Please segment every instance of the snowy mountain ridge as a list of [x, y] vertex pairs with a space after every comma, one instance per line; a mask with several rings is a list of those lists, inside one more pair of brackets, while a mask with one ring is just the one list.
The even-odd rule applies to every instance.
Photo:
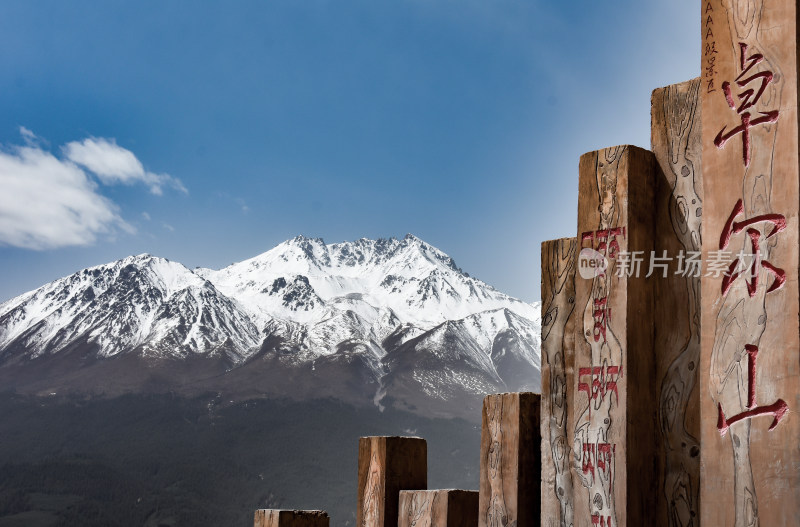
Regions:
[[[201, 268], [191, 270], [179, 263], [144, 254], [85, 269], [0, 304], [0, 374], [59, 357], [59, 366], [49, 378], [64, 377], [67, 369], [89, 367], [117, 357], [134, 356], [152, 367], [153, 361], [177, 361], [206, 358], [220, 361], [221, 372], [250, 371], [258, 365], [294, 372], [337, 367], [334, 383], [352, 374], [370, 386], [365, 391], [387, 393], [408, 391], [415, 383], [427, 394], [444, 400], [453, 387], [473, 393], [493, 387], [508, 387], [507, 378], [521, 367], [528, 373], [522, 382], [528, 389], [538, 384], [540, 315], [538, 305], [519, 301], [464, 273], [448, 255], [410, 234], [402, 239], [367, 239], [331, 244], [301, 235], [253, 258], [216, 270]], [[81, 358], [76, 361], [65, 361], [71, 354]], [[202, 380], [199, 373], [190, 382]], [[360, 381], [352, 380], [355, 391]], [[51, 385], [33, 382], [36, 387]]]

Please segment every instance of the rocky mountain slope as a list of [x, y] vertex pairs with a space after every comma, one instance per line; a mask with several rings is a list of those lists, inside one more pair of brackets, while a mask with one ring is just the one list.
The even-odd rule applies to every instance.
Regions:
[[514, 299], [463, 272], [448, 255], [410, 234], [403, 239], [362, 240], [331, 244], [299, 236], [253, 258], [219, 270], [187, 268], [181, 264], [145, 254], [86, 269], [0, 304], [0, 379], [6, 387], [29, 393], [80, 392], [111, 395], [126, 392], [172, 391], [189, 394], [215, 390], [231, 400], [277, 394], [298, 399], [328, 396], [360, 404], [390, 405], [435, 416], [473, 413], [481, 394], [498, 390], [539, 389], [539, 306]]

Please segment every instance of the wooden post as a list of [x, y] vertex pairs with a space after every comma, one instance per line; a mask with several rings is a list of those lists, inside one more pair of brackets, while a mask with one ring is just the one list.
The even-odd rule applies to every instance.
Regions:
[[702, 325], [700, 373], [701, 441], [701, 521], [705, 526], [800, 525], [800, 307], [798, 292], [798, 215], [800, 211], [800, 163], [798, 159], [798, 1], [792, 0], [702, 0], [703, 74], [701, 97], [703, 120], [702, 143], [704, 199], [702, 233], [702, 249], [706, 270], [702, 279]]
[[540, 395], [532, 393], [507, 393], [487, 396], [483, 401], [480, 470], [479, 527], [507, 526], [526, 527], [538, 526], [540, 521], [541, 472]]
[[646, 277], [654, 239], [654, 156], [648, 151], [633, 146], [619, 146], [585, 154], [580, 158], [578, 223], [580, 248], [576, 279], [575, 381], [572, 386], [575, 405], [573, 440], [575, 460], [574, 522], [576, 526], [614, 527], [648, 525], [653, 522], [658, 470], [657, 398], [654, 378], [652, 291]]
[[361, 527], [397, 527], [399, 492], [403, 490], [418, 490], [427, 488], [427, 446], [424, 439], [412, 437], [364, 437], [359, 439], [358, 474], [358, 492], [357, 525]]
[[477, 527], [478, 521], [478, 505], [479, 495], [478, 491], [454, 490], [419, 490], [415, 491], [400, 491], [400, 498], [398, 527]]
[[699, 525], [700, 455], [700, 420], [698, 375], [700, 359], [700, 327], [701, 227], [703, 196], [701, 161], [700, 78], [654, 90], [651, 97], [652, 150], [656, 157], [655, 255], [666, 266], [655, 270], [651, 278], [655, 289], [654, 316], [654, 351], [656, 362], [656, 386], [659, 391], [657, 411], [662, 450], [661, 455], [663, 472], [659, 477], [657, 520], [651, 524], [673, 527]]
[[254, 527], [328, 527], [330, 519], [325, 511], [309, 511], [287, 510], [265, 509], [260, 509], [255, 511]]
[[574, 383], [574, 319], [573, 314], [575, 303], [575, 268], [578, 250], [576, 237], [542, 242], [541, 288], [542, 308], [541, 337], [541, 384], [542, 388], [541, 407], [541, 521], [541, 525], [548, 527], [571, 527], [573, 523], [573, 489], [571, 436], [568, 432], [568, 417], [572, 404], [573, 391], [566, 388]]

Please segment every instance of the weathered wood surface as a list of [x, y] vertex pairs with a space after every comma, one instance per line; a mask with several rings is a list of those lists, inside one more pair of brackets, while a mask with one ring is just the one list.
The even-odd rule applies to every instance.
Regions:
[[702, 224], [703, 254], [708, 270], [702, 278], [702, 323], [700, 376], [701, 434], [701, 520], [704, 526], [725, 527], [800, 525], [800, 348], [798, 282], [798, 210], [800, 202], [798, 150], [797, 0], [702, 0], [703, 71], [702, 103], [702, 164], [705, 199]]
[[540, 525], [541, 470], [540, 395], [532, 393], [507, 393], [486, 396], [483, 402], [480, 464], [479, 527], [499, 527], [504, 526], [531, 527]]
[[254, 527], [329, 527], [329, 518], [326, 512], [320, 511], [276, 510], [278, 509], [260, 509], [255, 511]]
[[663, 262], [670, 264], [666, 269], [654, 269], [655, 300], [654, 304], [655, 326], [654, 352], [656, 359], [656, 380], [659, 388], [658, 421], [661, 438], [663, 471], [660, 475], [656, 525], [667, 525], [671, 527], [697, 527], [699, 523], [700, 433], [700, 416], [698, 378], [700, 358], [700, 276], [701, 226], [703, 198], [701, 158], [700, 86], [702, 80], [698, 79], [654, 90], [651, 99], [651, 148], [656, 158], [656, 191], [655, 256], [668, 258]]
[[[652, 282], [645, 279], [648, 268], [636, 269], [636, 259], [647, 261], [654, 246], [654, 155], [648, 151], [633, 146], [619, 146], [585, 154], [580, 158], [578, 223], [580, 246], [576, 282], [575, 380], [572, 386], [575, 407], [573, 433], [574, 472], [574, 522], [576, 526], [603, 526], [648, 525], [654, 522], [658, 471], [657, 394], [653, 348]], [[592, 255], [609, 264], [605, 271], [586, 265]]]
[[542, 243], [541, 288], [542, 307], [541, 338], [541, 384], [542, 388], [541, 407], [542, 466], [541, 485], [541, 524], [546, 527], [571, 527], [573, 523], [573, 496], [571, 436], [568, 432], [568, 409], [572, 408], [572, 390], [566, 389], [574, 381], [574, 345], [575, 267], [577, 259], [577, 238], [565, 238]]
[[479, 493], [475, 491], [457, 490], [419, 490], [415, 491], [401, 491], [400, 494], [398, 527], [477, 527], [478, 519]]
[[400, 490], [419, 490], [427, 488], [427, 446], [424, 439], [411, 437], [364, 437], [359, 439], [358, 474], [358, 492], [357, 525], [361, 527], [397, 527], [399, 494]]

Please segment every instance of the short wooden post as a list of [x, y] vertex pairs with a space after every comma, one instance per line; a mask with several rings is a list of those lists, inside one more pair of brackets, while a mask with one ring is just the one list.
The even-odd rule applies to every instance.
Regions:
[[362, 527], [397, 527], [399, 494], [400, 490], [421, 490], [427, 488], [427, 445], [424, 439], [412, 437], [363, 437], [359, 441], [357, 526]]
[[478, 507], [479, 495], [478, 491], [456, 490], [419, 490], [415, 491], [400, 491], [400, 497], [398, 527], [478, 527]]
[[254, 527], [328, 527], [330, 521], [327, 513], [323, 511], [310, 511], [288, 510], [266, 509], [260, 509], [255, 511]]

